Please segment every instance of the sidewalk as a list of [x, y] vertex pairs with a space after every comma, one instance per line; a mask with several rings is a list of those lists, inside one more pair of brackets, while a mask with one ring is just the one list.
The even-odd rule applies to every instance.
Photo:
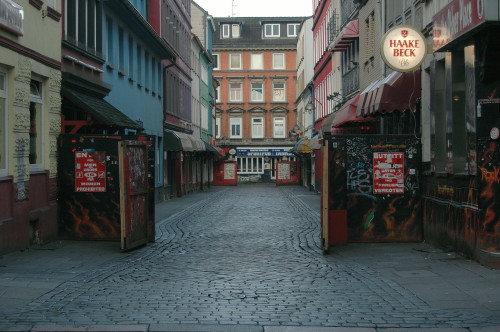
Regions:
[[[90, 325], [71, 326], [69, 322], [50, 326], [39, 324], [34, 326], [26, 325], [4, 326], [0, 320], [0, 331], [121, 331], [234, 332], [394, 332], [430, 331], [447, 332], [489, 332], [500, 331], [500, 270], [492, 270], [452, 253], [446, 253], [424, 243], [389, 244], [352, 244], [333, 248], [326, 258], [333, 262], [360, 268], [388, 279], [402, 286], [436, 310], [459, 310], [465, 313], [486, 315], [498, 318], [499, 326], [462, 328], [424, 329], [385, 328], [277, 326], [261, 326], [233, 325], [229, 326], [180, 324], [176, 325], [151, 324], [147, 325], [132, 324], [116, 325]], [[120, 253], [118, 242], [59, 241], [44, 246], [20, 252], [11, 253], [0, 257], [0, 316], [16, 311], [39, 297], [78, 276], [100, 267], [114, 263], [134, 253]], [[156, 220], [159, 225], [166, 219], [199, 203], [225, 187], [213, 187], [205, 191], [194, 193], [158, 204], [156, 208]], [[284, 188], [319, 213], [320, 196], [296, 185]]]

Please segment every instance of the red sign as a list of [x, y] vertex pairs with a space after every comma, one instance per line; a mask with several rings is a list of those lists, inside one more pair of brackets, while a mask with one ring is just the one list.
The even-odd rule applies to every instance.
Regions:
[[373, 194], [400, 194], [404, 193], [404, 153], [400, 152], [374, 152], [373, 157]]
[[106, 156], [106, 152], [99, 152], [91, 151], [93, 152], [75, 151], [75, 192], [106, 192], [106, 166], [105, 162]]
[[[437, 51], [455, 39], [486, 21], [487, 7], [492, 7], [495, 5], [492, 0], [454, 0], [436, 14], [433, 18], [433, 50]], [[495, 0], [497, 8], [498, 5], [497, 0]]]

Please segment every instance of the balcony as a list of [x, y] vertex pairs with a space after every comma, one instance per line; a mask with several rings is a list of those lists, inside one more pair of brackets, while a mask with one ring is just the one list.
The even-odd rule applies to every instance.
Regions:
[[359, 89], [359, 67], [356, 65], [351, 68], [343, 74], [342, 79], [343, 94], [344, 96], [348, 96]]

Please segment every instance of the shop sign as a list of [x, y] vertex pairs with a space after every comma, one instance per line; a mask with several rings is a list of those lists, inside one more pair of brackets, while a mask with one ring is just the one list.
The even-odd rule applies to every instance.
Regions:
[[242, 157], [273, 157], [282, 156], [280, 157], [286, 156], [286, 157], [290, 156], [294, 156], [292, 153], [288, 152], [291, 148], [282, 148], [252, 149], [238, 148], [237, 151], [237, 156]]
[[0, 27], [4, 28], [12, 32], [17, 35], [23, 35], [23, 30], [24, 12], [23, 7], [11, 0], [0, 0]]
[[373, 157], [373, 194], [404, 194], [404, 153], [400, 152], [374, 152]]
[[[494, 7], [492, 0], [455, 0], [451, 2], [433, 17], [433, 49], [435, 52], [445, 46], [452, 41], [481, 24], [487, 20], [486, 7]], [[495, 0], [497, 6], [498, 8], [498, 2]]]
[[105, 162], [106, 156], [106, 152], [86, 151], [75, 151], [75, 192], [106, 192], [106, 166]]
[[397, 71], [402, 72], [412, 71], [421, 65], [427, 53], [427, 49], [425, 39], [421, 32], [409, 26], [398, 26], [389, 30], [382, 39], [381, 50], [381, 54], [384, 61], [388, 66]]

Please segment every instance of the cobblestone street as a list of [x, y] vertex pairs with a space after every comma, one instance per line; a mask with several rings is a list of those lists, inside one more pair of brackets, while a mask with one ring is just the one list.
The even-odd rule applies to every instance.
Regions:
[[14, 325], [57, 324], [145, 324], [152, 330], [175, 324], [246, 326], [327, 326], [368, 328], [435, 327], [464, 328], [500, 325], [500, 318], [464, 310], [445, 310], [433, 307], [402, 286], [361, 264], [335, 254], [324, 256], [320, 247], [319, 212], [312, 209], [291, 188], [272, 185], [257, 184], [216, 189], [191, 206], [157, 223], [157, 241], [154, 243], [77, 275], [20, 309], [0, 311], [0, 324]]

